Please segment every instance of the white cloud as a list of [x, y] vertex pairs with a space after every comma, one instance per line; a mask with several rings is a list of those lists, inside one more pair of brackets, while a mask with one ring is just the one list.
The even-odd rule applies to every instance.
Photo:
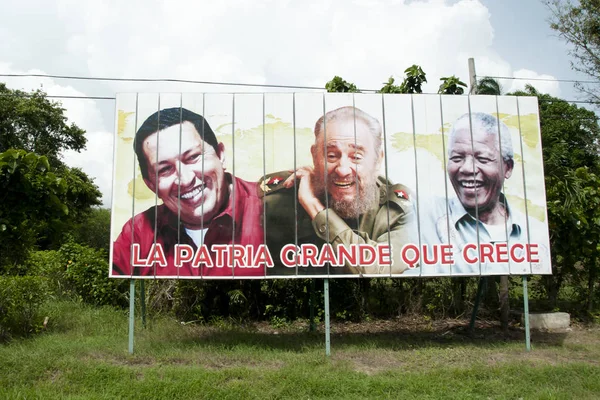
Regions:
[[[94, 100], [87, 100], [63, 98], [51, 98], [51, 100], [60, 103], [65, 110], [65, 114], [70, 122], [74, 123], [81, 127], [85, 127], [93, 130], [102, 129], [104, 124], [96, 103]], [[57, 83], [54, 79], [48, 78], [26, 77], [6, 77], [2, 79], [8, 88], [21, 90], [27, 92], [34, 90], [40, 89], [52, 96], [66, 96], [83, 97], [87, 94], [71, 86]], [[10, 64], [6, 63], [0, 62], [0, 74], [31, 75], [42, 75], [47, 73], [42, 70], [36, 69], [22, 70], [14, 69]]]
[[437, 0], [408, 2], [388, 1], [348, 2], [343, 0], [294, 2], [225, 0], [211, 3], [173, 0], [167, 3], [155, 1], [134, 2], [95, 3], [91, 6], [64, 0], [61, 4], [64, 11], [61, 15], [73, 36], [68, 47], [74, 56], [85, 54], [90, 73], [94, 75], [115, 76], [175, 77], [188, 79], [283, 83], [321, 86], [335, 74], [341, 75], [362, 87], [379, 88], [390, 74], [402, 75], [404, 69], [415, 63], [422, 65], [431, 78], [430, 90], [437, 90], [439, 76], [455, 74], [467, 80], [467, 57], [473, 56], [498, 63], [502, 62], [492, 49], [493, 33], [488, 10], [479, 1], [463, 0], [453, 3]]
[[[91, 2], [76, 0], [60, 0], [49, 2], [39, 0], [35, 7], [28, 7], [20, 2], [6, 4], [5, 23], [0, 28], [0, 37], [11, 39], [0, 42], [0, 62], [11, 62], [15, 67], [0, 63], [0, 71], [18, 70], [87, 76], [190, 79], [194, 80], [322, 86], [336, 74], [364, 88], [378, 90], [391, 74], [401, 81], [405, 69], [413, 64], [420, 64], [428, 75], [427, 92], [436, 92], [442, 76], [456, 75], [468, 83], [467, 59], [474, 56], [480, 75], [546, 77], [536, 72], [525, 70], [515, 71], [494, 49], [494, 29], [488, 9], [478, 0], [363, 0], [351, 2], [344, 0], [252, 0], [193, 1], [185, 0], [146, 0]], [[110, 200], [110, 162], [112, 158], [112, 136], [106, 132], [114, 127], [113, 103], [82, 100], [63, 100], [69, 119], [88, 131], [88, 151], [81, 154], [64, 154], [68, 163], [79, 166], [96, 179], [106, 198]], [[9, 87], [36, 88], [42, 84], [47, 93], [70, 95], [99, 94], [110, 96], [117, 92], [241, 91], [264, 90], [241, 87], [179, 84], [173, 83], [58, 81], [47, 79], [9, 79]], [[538, 90], [556, 95], [560, 94], [558, 82], [534, 82]], [[507, 91], [522, 87], [525, 82], [514, 81]]]
[[514, 77], [527, 78], [522, 80], [520, 79], [513, 80], [511, 86], [507, 91], [523, 90], [527, 84], [529, 84], [536, 88], [538, 92], [553, 95], [551, 96], [560, 97], [560, 88], [559, 83], [554, 76], [543, 74], [539, 74], [534, 71], [525, 69], [514, 71]]

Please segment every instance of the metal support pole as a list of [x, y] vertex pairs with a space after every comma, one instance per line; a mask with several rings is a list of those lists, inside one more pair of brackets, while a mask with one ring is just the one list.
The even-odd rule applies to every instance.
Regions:
[[131, 278], [130, 283], [130, 293], [129, 316], [129, 345], [128, 349], [130, 354], [133, 354], [134, 344], [134, 327], [135, 305], [135, 280]]
[[144, 330], [146, 327], [146, 299], [145, 282], [144, 280], [140, 280], [140, 297], [141, 305], [142, 323]]
[[477, 85], [476, 76], [475, 65], [474, 58], [469, 58], [468, 61], [469, 76], [470, 82], [470, 87], [469, 94], [475, 94], [476, 89]]
[[526, 349], [529, 353], [531, 350], [529, 315], [528, 295], [527, 282], [527, 276], [523, 274], [523, 290], [524, 312], [525, 329], [526, 343]]
[[315, 281], [312, 277], [310, 280], [311, 281], [310, 286], [309, 308], [309, 313], [310, 323], [309, 328], [310, 332], [314, 332], [316, 330], [315, 317], [314, 319], [315, 299]]
[[481, 299], [483, 295], [484, 289], [486, 282], [486, 278], [481, 276], [478, 285], [477, 293], [473, 309], [469, 326], [469, 334], [473, 334], [476, 318]]
[[329, 299], [329, 283], [328, 278], [324, 278], [324, 296], [325, 318], [325, 332], [326, 352], [326, 356], [330, 356], [330, 322]]

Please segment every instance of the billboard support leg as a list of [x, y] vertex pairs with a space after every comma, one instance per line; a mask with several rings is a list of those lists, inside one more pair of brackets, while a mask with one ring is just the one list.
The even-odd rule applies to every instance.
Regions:
[[525, 331], [526, 345], [526, 349], [529, 353], [531, 350], [530, 331], [529, 316], [528, 292], [527, 283], [527, 276], [523, 274], [522, 280], [523, 278], [523, 291], [524, 313]]
[[133, 354], [134, 344], [134, 329], [135, 307], [135, 280], [131, 278], [130, 282], [130, 286], [129, 317], [129, 344], [128, 349], [130, 354]]
[[310, 332], [314, 332], [316, 330], [316, 326], [314, 317], [315, 299], [315, 282], [314, 278], [310, 278], [310, 287], [309, 308], [309, 330]]
[[329, 282], [328, 278], [324, 278], [324, 296], [325, 318], [325, 336], [326, 352], [326, 356], [330, 356], [330, 323], [329, 300]]
[[145, 281], [141, 279], [140, 284], [140, 298], [142, 323], [144, 330], [146, 327], [146, 300]]
[[478, 310], [483, 294], [486, 281], [487, 278], [483, 277], [480, 277], [478, 285], [477, 293], [473, 309], [469, 326], [469, 334], [472, 335], [474, 330], [475, 323]]

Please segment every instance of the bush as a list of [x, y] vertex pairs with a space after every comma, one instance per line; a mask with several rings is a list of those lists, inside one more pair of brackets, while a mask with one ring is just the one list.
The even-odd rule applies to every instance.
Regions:
[[264, 301], [261, 297], [261, 282], [257, 280], [234, 281], [230, 280], [212, 281], [192, 281], [180, 280], [173, 285], [173, 300], [172, 305], [175, 315], [182, 320], [209, 321], [214, 315], [237, 319], [257, 319], [261, 317], [263, 312], [260, 307]]
[[[307, 318], [309, 314], [310, 284], [310, 279], [289, 279], [283, 280], [263, 280], [261, 283], [261, 291], [263, 295], [263, 299], [264, 309], [263, 314], [268, 320], [272, 321], [277, 319], [291, 321], [301, 318]], [[323, 285], [322, 280], [315, 280], [318, 282], [315, 286], [316, 290], [315, 298], [316, 302], [316, 309], [323, 310]]]
[[109, 209], [99, 208], [94, 208], [90, 210], [90, 214], [81, 223], [77, 225], [72, 233], [73, 233], [76, 242], [93, 248], [106, 250], [108, 253], [110, 245], [110, 221], [111, 215]]
[[28, 336], [40, 330], [43, 325], [43, 320], [39, 313], [39, 308], [49, 295], [45, 278], [30, 276], [0, 276], [0, 340], [7, 340], [13, 337], [24, 336]]
[[111, 279], [108, 275], [108, 256], [105, 251], [96, 249], [70, 242], [62, 246], [59, 251], [61, 255], [65, 268], [65, 277], [66, 284], [72, 293], [79, 297], [82, 301], [95, 305], [126, 306], [128, 302], [127, 291], [127, 281], [122, 279]]
[[122, 307], [128, 305], [127, 289], [127, 280], [108, 278], [108, 257], [107, 252], [101, 249], [96, 249], [69, 241], [56, 251], [37, 251], [32, 253], [28, 259], [20, 268], [26, 275], [43, 277], [47, 279], [49, 291], [56, 296], [80, 300], [93, 305], [106, 305]]
[[62, 254], [58, 251], [53, 251], [48, 250], [44, 251], [33, 251], [21, 269], [29, 276], [37, 276], [46, 278], [47, 282], [47, 286], [50, 293], [57, 297], [69, 297], [70, 293], [66, 280], [66, 269]]

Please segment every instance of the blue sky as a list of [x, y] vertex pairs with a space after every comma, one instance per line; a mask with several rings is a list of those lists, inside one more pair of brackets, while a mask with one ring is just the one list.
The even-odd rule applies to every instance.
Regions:
[[[556, 32], [550, 28], [548, 20], [551, 15], [546, 6], [539, 0], [487, 0], [482, 3], [487, 7], [491, 15], [491, 22], [495, 29], [494, 46], [509, 63], [516, 69], [525, 68], [551, 75], [558, 79], [576, 79], [589, 80], [590, 78], [573, 70], [570, 63], [571, 58], [568, 54], [569, 46], [557, 36]], [[579, 95], [573, 88], [572, 83], [560, 83], [561, 98], [572, 100], [578, 99]]]

